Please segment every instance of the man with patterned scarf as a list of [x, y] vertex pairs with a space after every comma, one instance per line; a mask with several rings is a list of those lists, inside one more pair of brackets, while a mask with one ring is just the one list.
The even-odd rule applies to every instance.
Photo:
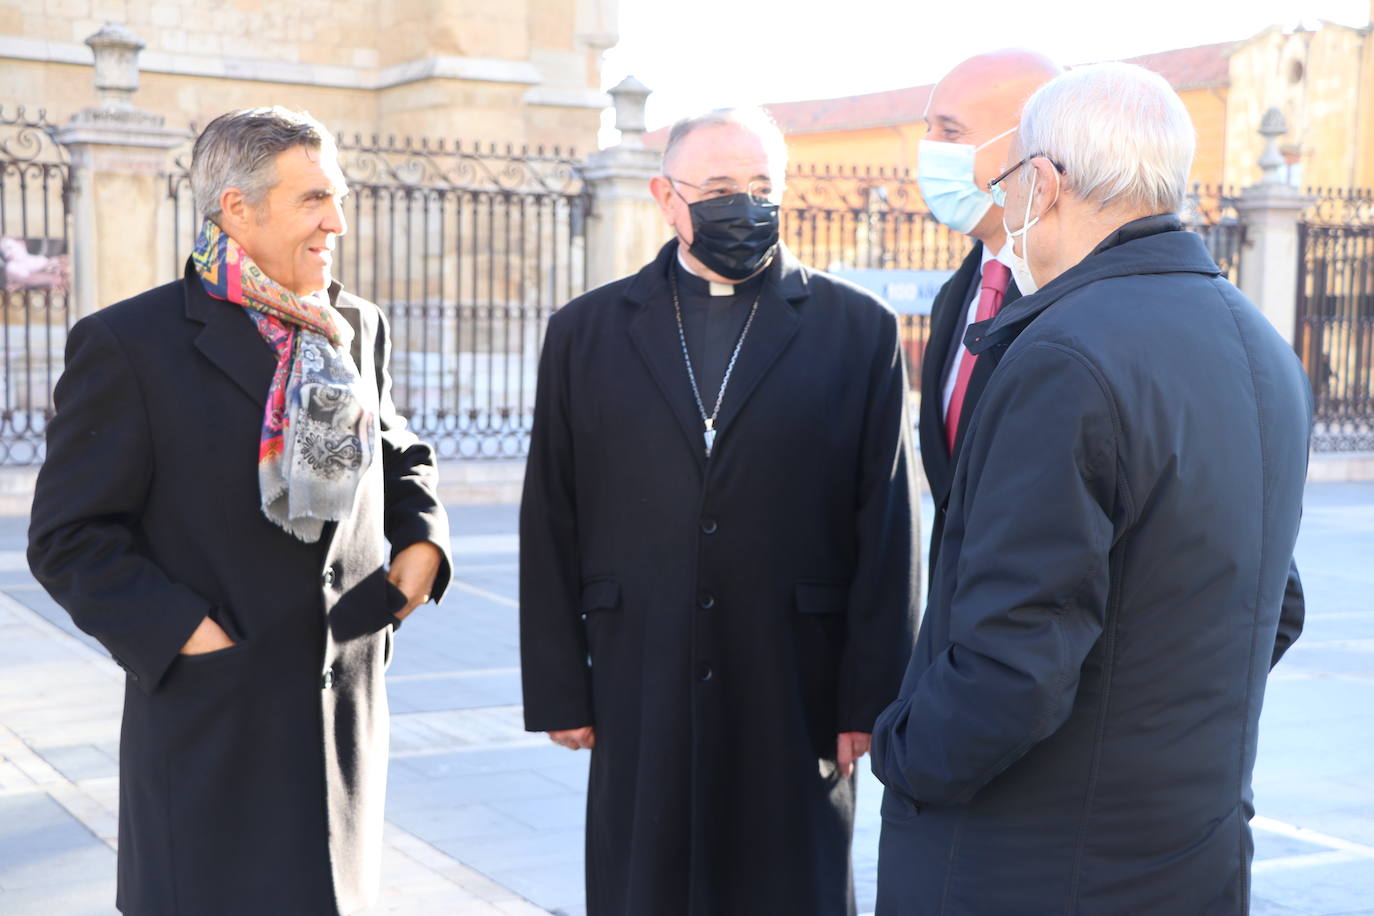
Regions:
[[35, 575], [82, 629], [98, 638], [127, 673], [120, 755], [118, 906], [126, 916], [333, 916], [363, 909], [378, 889], [388, 738], [384, 671], [391, 658], [395, 628], [417, 605], [441, 596], [450, 576], [447, 518], [437, 498], [433, 451], [406, 429], [391, 400], [387, 325], [377, 306], [343, 292], [329, 274], [334, 241], [346, 231], [341, 201], [347, 190], [332, 136], [309, 115], [277, 108], [233, 111], [211, 122], [195, 143], [191, 176], [203, 226], [183, 279], [101, 310], [73, 326], [33, 506], [28, 559]]

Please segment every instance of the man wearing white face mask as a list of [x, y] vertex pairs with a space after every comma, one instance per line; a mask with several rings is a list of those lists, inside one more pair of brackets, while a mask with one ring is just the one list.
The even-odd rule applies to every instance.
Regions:
[[1178, 220], [1196, 140], [1186, 108], [1161, 76], [1129, 64], [1107, 64], [1070, 70], [1030, 97], [1002, 176], [1014, 270], [1027, 295], [969, 330], [969, 353], [1001, 356], [968, 423], [948, 502], [948, 521], [921, 631], [897, 700], [879, 718], [872, 737], [873, 770], [884, 784], [877, 916], [944, 913], [1241, 914], [1249, 912], [1251, 782], [1266, 675], [1301, 629], [1302, 600], [1291, 558], [1299, 523], [1311, 425], [1311, 393], [1295, 352], [1255, 307], [1223, 277], [1202, 241]]
[[974, 359], [963, 344], [967, 327], [1015, 301], [1021, 295], [1011, 277], [1003, 225], [1000, 188], [990, 193], [986, 185], [1002, 167], [1025, 99], [1061, 70], [1051, 60], [1027, 50], [1006, 50], [976, 56], [956, 66], [933, 90], [924, 116], [929, 130], [919, 147], [918, 176], [922, 195], [933, 216], [948, 227], [974, 239], [975, 245], [953, 277], [942, 287], [932, 307], [930, 333], [921, 373], [920, 445], [925, 473], [936, 509], [930, 548], [930, 569], [935, 568], [945, 516], [945, 505], [959, 448], [959, 431], [964, 427], [996, 361], [996, 354]]

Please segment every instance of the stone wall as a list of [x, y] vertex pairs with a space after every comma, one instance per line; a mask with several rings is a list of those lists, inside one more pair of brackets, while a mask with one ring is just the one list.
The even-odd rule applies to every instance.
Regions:
[[202, 123], [230, 108], [275, 103], [309, 110], [339, 132], [423, 135], [594, 150], [606, 97], [599, 90], [601, 53], [615, 42], [616, 0], [249, 0], [46, 0], [0, 0], [0, 65], [5, 71], [0, 103], [47, 109], [51, 121], [61, 122], [90, 103], [90, 51], [82, 42], [109, 20], [124, 26], [142, 39], [140, 106], [164, 114], [169, 127]]

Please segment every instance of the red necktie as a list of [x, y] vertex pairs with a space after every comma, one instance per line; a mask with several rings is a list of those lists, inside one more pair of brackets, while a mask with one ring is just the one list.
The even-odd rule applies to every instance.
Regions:
[[[1010, 275], [1010, 269], [997, 260], [990, 260], [983, 265], [980, 297], [977, 305], [975, 321], [980, 322], [993, 318], [1000, 308]], [[962, 409], [972, 373], [978, 357], [970, 352], [964, 351], [946, 415], [946, 434], [950, 452], [953, 453]]]

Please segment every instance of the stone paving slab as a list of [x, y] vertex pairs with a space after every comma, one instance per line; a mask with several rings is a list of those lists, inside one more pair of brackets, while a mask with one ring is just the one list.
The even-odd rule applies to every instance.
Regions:
[[[456, 580], [443, 608], [423, 607], [399, 630], [396, 660], [388, 676], [393, 725], [382, 901], [366, 916], [462, 916], [499, 913], [585, 916], [582, 870], [587, 754], [567, 751], [522, 730], [518, 664], [516, 507], [452, 507]], [[1374, 916], [1374, 710], [1374, 488], [1373, 484], [1312, 484], [1297, 555], [1310, 601], [1306, 633], [1270, 678], [1257, 765], [1253, 913], [1262, 916]], [[0, 519], [0, 913], [43, 916], [113, 913], [117, 735], [122, 674], [23, 571], [23, 520]], [[860, 913], [873, 908], [881, 787], [861, 766], [853, 859]]]

